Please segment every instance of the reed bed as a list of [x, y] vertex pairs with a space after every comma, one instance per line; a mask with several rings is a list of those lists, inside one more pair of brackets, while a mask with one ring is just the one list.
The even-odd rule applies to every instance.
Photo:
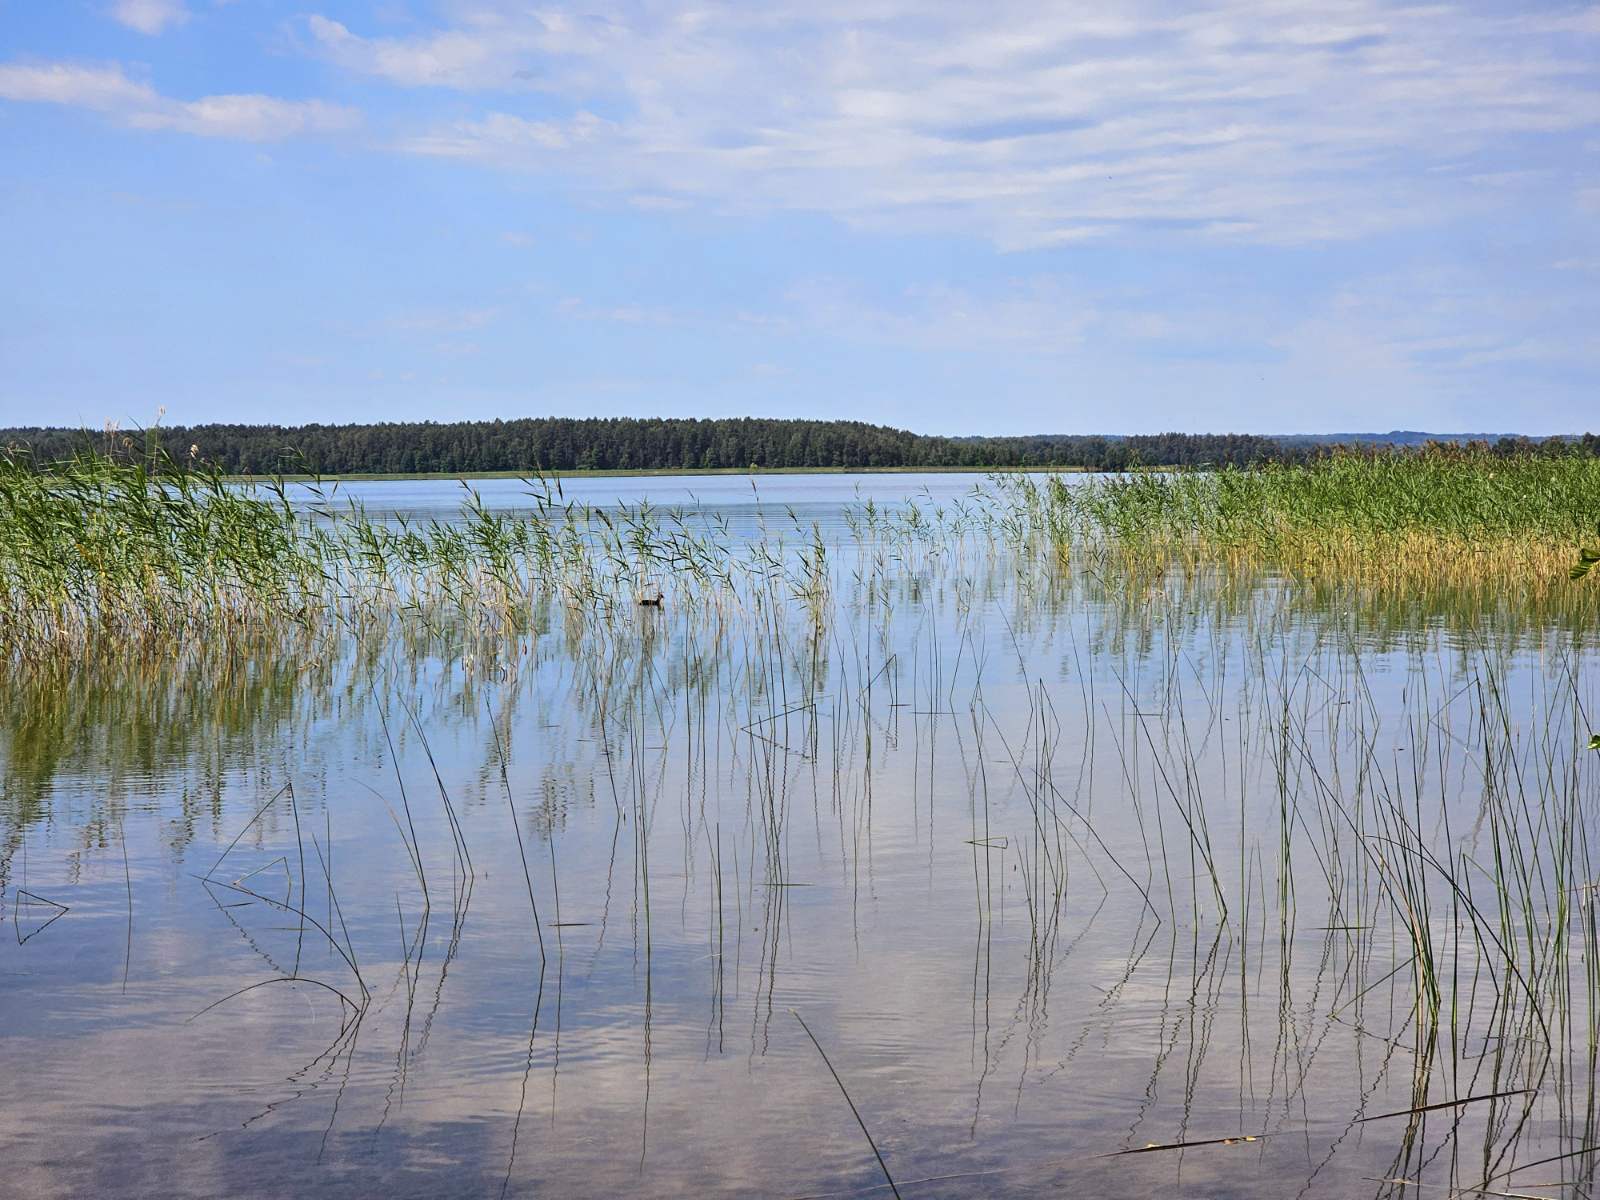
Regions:
[[[529, 478], [525, 512], [495, 512], [466, 487], [459, 520], [415, 522], [371, 514], [315, 483], [296, 504], [280, 477], [235, 484], [200, 462], [86, 452], [69, 461], [41, 464], [13, 450], [0, 456], [0, 649], [14, 659], [85, 645], [170, 645], [194, 637], [246, 638], [280, 626], [354, 625], [403, 612], [432, 623], [518, 629], [538, 603], [555, 600], [578, 619], [608, 618], [633, 607], [639, 594], [670, 580], [673, 603], [714, 609], [797, 601], [822, 622], [830, 603], [828, 549], [818, 531], [786, 512], [756, 539], [738, 539], [716, 523], [649, 506], [609, 511], [565, 503], [558, 480]], [[880, 583], [903, 574], [908, 564], [972, 550], [1057, 565], [1076, 556], [1131, 578], [1178, 569], [1279, 570], [1321, 586], [1362, 587], [1390, 597], [1445, 585], [1489, 597], [1510, 587], [1560, 607], [1589, 603], [1565, 578], [1600, 505], [1600, 460], [1581, 456], [1500, 456], [1476, 450], [1439, 450], [1416, 454], [1334, 455], [1303, 465], [1036, 482], [1024, 476], [995, 476], [955, 505], [910, 502], [890, 510], [865, 502], [849, 517], [856, 561]]]
[[94, 633], [120, 640], [180, 633], [198, 626], [221, 627], [269, 624], [281, 613], [299, 613], [323, 591], [319, 543], [296, 518], [279, 487], [259, 495], [229, 487], [215, 471], [159, 469], [170, 463], [122, 462], [92, 452], [41, 468], [22, 452], [0, 455], [0, 645], [18, 652], [77, 642]]
[[1565, 585], [1570, 565], [1600, 511], [1600, 459], [1575, 453], [1502, 455], [1478, 448], [1437, 447], [1410, 453], [1336, 453], [1301, 464], [1273, 464], [1251, 469], [1117, 475], [1074, 483], [1012, 484], [1013, 500], [1032, 525], [1062, 547], [1096, 546], [1147, 561], [1269, 563], [1298, 576], [1356, 578], [1394, 591], [1432, 581], [1489, 580], [1500, 586], [1546, 591]]

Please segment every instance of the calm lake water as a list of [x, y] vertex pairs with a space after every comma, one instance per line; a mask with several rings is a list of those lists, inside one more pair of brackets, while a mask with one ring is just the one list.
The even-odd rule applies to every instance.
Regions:
[[[347, 630], [135, 661], [61, 663], [0, 676], [0, 1194], [23, 1196], [888, 1196], [941, 1196], [1413, 1196], [1470, 1188], [1550, 1197], [1591, 1195], [1596, 1123], [1592, 840], [1600, 775], [1585, 745], [1596, 703], [1592, 654], [1562, 614], [1446, 593], [1399, 597], [1240, 571], [1156, 572], [1057, 559], [968, 533], [886, 533], [861, 514], [910, 501], [943, 518], [971, 504], [980, 476], [892, 474], [592, 479], [562, 483], [567, 502], [672, 508], [788, 562], [820, 531], [827, 593], [799, 594], [776, 566], [763, 600], [740, 608], [666, 604], [597, 621], [542, 600], [527, 632], [451, 645], [397, 623], [371, 638]], [[342, 485], [373, 514], [453, 520], [461, 485], [432, 481]], [[495, 509], [530, 507], [521, 483], [474, 483]]]
[[[289, 494], [296, 503], [338, 510], [353, 504], [363, 507], [371, 516], [396, 516], [415, 522], [456, 520], [465, 497], [474, 493], [489, 511], [532, 514], [539, 500], [606, 509], [650, 507], [702, 525], [724, 525], [740, 538], [759, 536], [768, 529], [791, 524], [790, 513], [805, 527], [814, 523], [835, 536], [846, 527], [846, 515], [867, 505], [898, 506], [911, 502], [935, 511], [976, 503], [987, 477], [974, 472], [805, 473], [801, 474], [646, 476], [582, 476], [544, 481], [498, 478], [451, 481], [439, 479], [348, 481], [318, 485], [290, 485]], [[1030, 473], [1024, 477], [1039, 483], [1054, 477], [1072, 483], [1093, 477], [1082, 473]]]

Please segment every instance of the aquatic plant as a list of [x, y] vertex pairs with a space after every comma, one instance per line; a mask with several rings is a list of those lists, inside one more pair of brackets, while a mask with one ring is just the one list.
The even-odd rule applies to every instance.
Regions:
[[1337, 453], [1295, 464], [1270, 464], [1253, 468], [1114, 475], [1067, 483], [1058, 477], [1016, 499], [1035, 527], [1063, 544], [1121, 550], [1148, 560], [1229, 558], [1269, 563], [1303, 577], [1356, 577], [1390, 586], [1427, 579], [1490, 579], [1502, 586], [1545, 588], [1566, 577], [1574, 549], [1589, 531], [1600, 499], [1600, 459], [1576, 453], [1503, 455], [1475, 447], [1436, 447], [1414, 453]]

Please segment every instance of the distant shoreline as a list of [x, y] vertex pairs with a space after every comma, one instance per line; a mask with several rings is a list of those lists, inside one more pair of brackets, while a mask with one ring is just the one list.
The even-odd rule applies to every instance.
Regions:
[[[796, 475], [933, 474], [980, 474], [1001, 473], [1058, 474], [1103, 473], [1103, 469], [1077, 466], [886, 466], [882, 467], [806, 467], [708, 468], [581, 469], [543, 472], [543, 477], [551, 479], [633, 477]], [[279, 478], [290, 483], [335, 482], [521, 479], [538, 478], [540, 473], [531, 471], [310, 474], [254, 475], [234, 475], [225, 477], [233, 482]], [[1143, 470], [1165, 470], [1170, 468], [1144, 466]]]
[[[854, 474], [897, 471], [976, 472], [1009, 469], [1124, 471], [1138, 463], [1147, 469], [1237, 467], [1299, 462], [1331, 453], [1335, 435], [1294, 441], [1254, 434], [1059, 435], [939, 437], [855, 421], [760, 418], [539, 418], [502, 421], [390, 422], [360, 425], [201, 425], [106, 433], [45, 427], [0, 429], [5, 456], [45, 467], [97, 452], [131, 460], [142, 455], [170, 470], [190, 463], [228, 477], [326, 478], [330, 481], [517, 478], [540, 467], [577, 478], [723, 475], [776, 474]], [[1394, 430], [1365, 453], [1414, 453], [1435, 435]], [[1491, 448], [1501, 455], [1538, 449], [1530, 439], [1497, 440]], [[1600, 455], [1600, 438], [1587, 436], [1572, 452]]]

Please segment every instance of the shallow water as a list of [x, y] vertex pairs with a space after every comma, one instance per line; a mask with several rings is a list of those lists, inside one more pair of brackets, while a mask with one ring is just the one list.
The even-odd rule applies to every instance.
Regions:
[[[758, 602], [714, 611], [672, 602], [600, 624], [545, 605], [527, 634], [455, 645], [393, 629], [133, 663], [69, 663], [0, 679], [0, 1062], [8, 1085], [0, 1120], [1, 1193], [21, 1195], [889, 1195], [885, 1168], [903, 1195], [1403, 1196], [1475, 1186], [1549, 1196], [1589, 1195], [1595, 1143], [1588, 835], [1595, 817], [1593, 657], [1557, 624], [1457, 612], [1447, 599], [1321, 594], [1274, 576], [1127, 574], [1055, 562], [981, 538], [862, 535], [854, 506], [923, 495], [930, 510], [964, 501], [974, 477], [778, 477], [592, 480], [565, 488], [580, 503], [685, 505], [747, 539], [818, 526], [830, 546], [830, 596], [808, 604], [777, 583]], [[446, 520], [461, 490], [442, 481], [355, 488], [370, 511]], [[484, 502], [517, 506], [516, 481], [484, 481]], [[1118, 1150], [1250, 1138], [1128, 1156]]]
[[[372, 517], [405, 519], [413, 524], [457, 519], [465, 496], [475, 496], [490, 512], [529, 514], [548, 506], [638, 511], [641, 507], [679, 517], [692, 527], [724, 529], [742, 539], [759, 537], [770, 531], [816, 526], [832, 538], [847, 532], [847, 515], [872, 505], [880, 508], [913, 504], [930, 513], [949, 512], [981, 502], [987, 477], [977, 472], [899, 472], [796, 474], [592, 476], [470, 479], [466, 481], [431, 479], [384, 479], [288, 484], [285, 493], [298, 506], [341, 512], [357, 505]], [[1071, 485], [1097, 477], [1091, 473], [1009, 473], [1038, 483], [1054, 478]]]

